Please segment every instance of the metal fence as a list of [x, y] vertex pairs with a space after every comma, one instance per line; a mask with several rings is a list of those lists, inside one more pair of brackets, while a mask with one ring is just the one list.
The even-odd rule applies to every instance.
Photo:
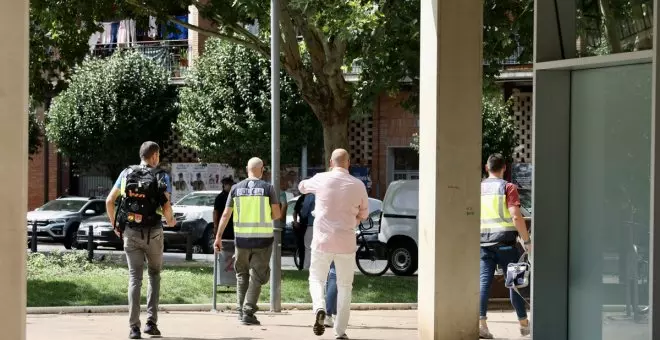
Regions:
[[110, 56], [118, 51], [127, 50], [134, 50], [139, 52], [163, 66], [169, 73], [171, 78], [182, 78], [188, 70], [190, 51], [190, 47], [187, 40], [166, 40], [162, 41], [136, 42], [128, 44], [101, 44], [97, 45], [92, 54], [97, 57], [105, 58]]

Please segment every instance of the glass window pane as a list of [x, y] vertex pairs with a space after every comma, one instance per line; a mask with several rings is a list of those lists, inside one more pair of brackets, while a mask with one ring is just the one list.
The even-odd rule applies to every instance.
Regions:
[[651, 123], [651, 64], [625, 66], [575, 71], [572, 76], [570, 211], [569, 252], [569, 339], [637, 340], [650, 339], [649, 326], [646, 320], [649, 286], [648, 266], [649, 234]]
[[419, 170], [419, 153], [415, 150], [411, 148], [393, 148], [394, 162], [394, 171], [403, 170]]
[[653, 0], [576, 0], [577, 36], [576, 43], [578, 56], [582, 57], [652, 49], [653, 45], [652, 39], [653, 25]]

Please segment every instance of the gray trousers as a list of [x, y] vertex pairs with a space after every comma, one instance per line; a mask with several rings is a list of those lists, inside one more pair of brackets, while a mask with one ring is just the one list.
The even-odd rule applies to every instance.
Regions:
[[236, 247], [235, 252], [235, 262], [234, 267], [237, 279], [237, 297], [238, 309], [249, 315], [254, 314], [257, 310], [257, 305], [261, 291], [262, 285], [268, 282], [270, 275], [270, 261], [272, 249], [272, 245], [265, 248], [242, 248]]
[[133, 326], [140, 327], [140, 308], [141, 290], [143, 278], [144, 265], [146, 258], [149, 283], [147, 294], [147, 320], [156, 324], [158, 320], [159, 290], [160, 292], [160, 275], [163, 261], [164, 239], [162, 228], [153, 228], [149, 233], [148, 229], [141, 230], [137, 229], [127, 228], [124, 233], [124, 248], [126, 255], [129, 271], [128, 297], [129, 305], [129, 326]]

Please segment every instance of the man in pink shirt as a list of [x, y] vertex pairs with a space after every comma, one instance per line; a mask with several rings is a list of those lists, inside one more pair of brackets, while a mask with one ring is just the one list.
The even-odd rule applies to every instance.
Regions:
[[365, 186], [361, 181], [349, 174], [350, 161], [348, 152], [343, 149], [337, 149], [332, 154], [330, 162], [331, 170], [327, 172], [317, 174], [311, 179], [302, 181], [299, 185], [299, 192], [315, 194], [316, 198], [313, 228], [313, 238], [311, 246], [311, 261], [309, 281], [315, 316], [314, 333], [319, 336], [325, 332], [325, 286], [331, 264], [334, 260], [336, 271], [338, 292], [337, 305], [337, 317], [334, 327], [336, 339], [348, 339], [345, 332], [349, 321], [356, 248], [356, 240], [355, 229], [359, 222], [368, 217], [368, 198]]

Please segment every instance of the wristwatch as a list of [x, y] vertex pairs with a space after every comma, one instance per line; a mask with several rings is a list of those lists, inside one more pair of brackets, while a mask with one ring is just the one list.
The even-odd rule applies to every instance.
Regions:
[[529, 239], [525, 241], [524, 240], [524, 245], [530, 245], [532, 242], [531, 238]]

